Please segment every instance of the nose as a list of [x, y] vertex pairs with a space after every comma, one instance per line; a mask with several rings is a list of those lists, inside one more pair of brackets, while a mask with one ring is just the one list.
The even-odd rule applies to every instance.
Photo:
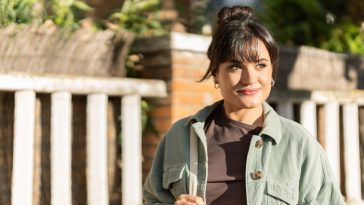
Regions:
[[257, 81], [258, 77], [258, 73], [254, 66], [246, 66], [243, 70], [242, 68], [241, 77], [241, 83], [244, 85], [248, 85], [253, 84]]

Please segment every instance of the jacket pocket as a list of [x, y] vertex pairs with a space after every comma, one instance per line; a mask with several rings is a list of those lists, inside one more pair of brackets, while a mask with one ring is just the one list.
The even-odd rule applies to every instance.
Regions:
[[271, 180], [273, 181], [267, 181], [267, 204], [272, 205], [283, 205], [290, 204], [288, 205], [294, 204], [298, 204], [298, 185], [292, 182], [288, 181], [284, 181], [276, 180], [277, 181]]
[[163, 178], [163, 188], [166, 189], [170, 190], [170, 191], [175, 198], [179, 198], [177, 197], [182, 194], [187, 194], [187, 171], [186, 164], [175, 164], [177, 165], [168, 166], [168, 167], [164, 169]]

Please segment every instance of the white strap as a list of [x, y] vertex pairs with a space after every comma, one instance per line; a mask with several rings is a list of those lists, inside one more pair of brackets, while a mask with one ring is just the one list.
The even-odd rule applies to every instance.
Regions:
[[190, 128], [190, 163], [189, 168], [190, 166], [189, 172], [190, 170], [189, 179], [189, 195], [196, 196], [197, 192], [197, 187], [198, 183], [197, 179], [198, 169], [198, 156], [197, 139], [198, 139], [192, 126]]

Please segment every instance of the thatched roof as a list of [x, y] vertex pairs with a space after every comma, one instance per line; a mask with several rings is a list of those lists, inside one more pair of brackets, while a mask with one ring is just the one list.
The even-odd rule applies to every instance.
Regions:
[[0, 73], [23, 72], [41, 74], [45, 73], [50, 74], [84, 75], [91, 76], [125, 76], [124, 61], [133, 38], [129, 32], [123, 31], [115, 31], [107, 30], [98, 32], [82, 29], [72, 32], [68, 32], [60, 29], [51, 22], [47, 22], [39, 26], [33, 25], [11, 25], [0, 30]]

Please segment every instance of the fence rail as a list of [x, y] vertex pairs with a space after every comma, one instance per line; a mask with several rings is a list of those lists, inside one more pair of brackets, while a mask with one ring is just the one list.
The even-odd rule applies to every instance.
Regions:
[[37, 93], [47, 93], [51, 95], [51, 117], [50, 122], [51, 126], [51, 152], [51, 205], [63, 205], [72, 204], [71, 152], [72, 132], [72, 95], [87, 95], [86, 127], [87, 143], [86, 156], [87, 204], [93, 205], [109, 205], [108, 179], [107, 104], [109, 96], [120, 97], [122, 124], [122, 200], [122, 204], [142, 204], [141, 184], [142, 179], [141, 132], [141, 97], [166, 97], [166, 87], [163, 81], [131, 79], [53, 76], [5, 75], [0, 75], [0, 91], [12, 92], [15, 96], [14, 117], [13, 171], [12, 169], [11, 199], [12, 205], [28, 205], [33, 204], [33, 185], [35, 122], [35, 105]]

